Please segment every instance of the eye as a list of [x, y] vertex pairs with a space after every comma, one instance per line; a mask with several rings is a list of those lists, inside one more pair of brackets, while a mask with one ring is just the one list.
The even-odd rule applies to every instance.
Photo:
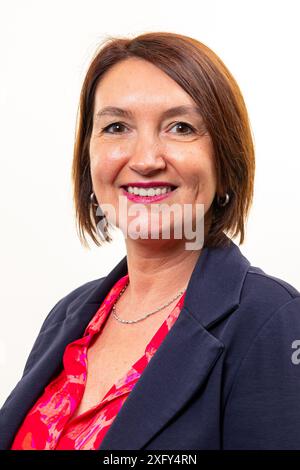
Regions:
[[185, 128], [189, 130], [189, 132], [179, 132], [179, 134], [185, 135], [189, 135], [195, 132], [194, 128], [192, 126], [184, 122], [178, 122], [172, 127], [174, 128], [178, 127], [177, 126], [184, 129]]
[[109, 129], [115, 127], [122, 128], [126, 127], [125, 125], [120, 122], [116, 122], [114, 123], [113, 123], [103, 128], [102, 131], [105, 133], [116, 134], [114, 133], [119, 134], [123, 132], [109, 132]]
[[[115, 122], [103, 128], [102, 130], [104, 133], [115, 134], [121, 134], [123, 129], [127, 127], [122, 123], [120, 122]], [[187, 132], [179, 132], [179, 134], [185, 135], [189, 135], [194, 133], [195, 132], [194, 128], [190, 125], [184, 122], [178, 122], [172, 127], [175, 128], [178, 126], [181, 129], [186, 129], [189, 131]], [[112, 128], [119, 129], [119, 131], [114, 132], [110, 132], [111, 127]]]

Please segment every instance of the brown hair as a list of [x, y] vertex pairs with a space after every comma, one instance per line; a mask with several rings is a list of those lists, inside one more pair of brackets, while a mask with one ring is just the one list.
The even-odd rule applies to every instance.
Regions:
[[[168, 32], [149, 32], [130, 39], [109, 37], [95, 54], [90, 64], [83, 83], [80, 96], [72, 169], [73, 195], [80, 240], [87, 247], [85, 231], [99, 247], [102, 243], [98, 239], [96, 223], [97, 219], [95, 208], [90, 202], [90, 195], [93, 190], [90, 171], [89, 144], [93, 123], [95, 88], [105, 73], [117, 62], [132, 57], [138, 57], [150, 62], [162, 70], [186, 91], [202, 110], [202, 117], [213, 142], [217, 180], [217, 194], [222, 196], [227, 192], [231, 198], [225, 207], [219, 206], [216, 194], [210, 209], [211, 224], [204, 242], [204, 246], [223, 246], [226, 242], [225, 232], [230, 232], [233, 237], [240, 235], [240, 245], [244, 241], [246, 221], [253, 197], [255, 165], [254, 148], [247, 110], [239, 86], [220, 58], [204, 44], [190, 37]], [[108, 233], [108, 241], [112, 240]]]

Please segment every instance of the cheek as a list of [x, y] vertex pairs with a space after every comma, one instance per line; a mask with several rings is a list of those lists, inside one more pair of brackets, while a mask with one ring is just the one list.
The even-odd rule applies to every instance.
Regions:
[[216, 175], [214, 165], [212, 160], [209, 156], [203, 155], [198, 155], [197, 162], [190, 166], [189, 165], [190, 185], [191, 188], [195, 188], [197, 192], [201, 194], [205, 193], [210, 198], [215, 193], [216, 189]]
[[200, 180], [200, 190], [204, 191], [211, 194], [214, 194], [216, 190], [216, 178], [215, 173], [213, 167], [212, 168], [210, 165], [205, 167], [202, 171], [202, 177]]
[[121, 150], [115, 147], [112, 149], [104, 145], [102, 146], [98, 146], [91, 144], [90, 147], [90, 163], [92, 179], [96, 181], [100, 181], [105, 184], [113, 181], [116, 177], [122, 166], [122, 163], [124, 159], [124, 153], [121, 152]]
[[104, 184], [108, 182], [110, 178], [110, 166], [105, 164], [102, 158], [91, 158], [90, 163], [91, 175], [94, 187], [100, 184]]
[[189, 159], [189, 164], [182, 167], [183, 174], [186, 174], [187, 178], [190, 187], [200, 191], [214, 190], [216, 183], [216, 177], [213, 164], [212, 164], [211, 160], [204, 155], [198, 154], [193, 160]]
[[214, 193], [216, 189], [216, 175], [214, 158], [212, 150], [210, 144], [204, 150], [198, 161], [199, 161], [198, 173], [199, 177], [199, 181], [203, 189], [208, 191]]
[[208, 174], [210, 182], [210, 185], [212, 189], [212, 190], [214, 194], [217, 188], [217, 178], [215, 164], [213, 159], [211, 159], [209, 163], [208, 170]]

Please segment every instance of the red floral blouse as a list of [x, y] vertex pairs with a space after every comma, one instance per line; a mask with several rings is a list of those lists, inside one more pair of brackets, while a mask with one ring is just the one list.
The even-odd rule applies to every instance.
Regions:
[[178, 302], [147, 345], [143, 356], [132, 366], [130, 370], [113, 385], [100, 402], [96, 406], [72, 419], [73, 414], [80, 402], [84, 392], [87, 376], [87, 351], [93, 336], [99, 332], [121, 290], [128, 281], [128, 273], [115, 284], [86, 328], [83, 337], [67, 345], [63, 357], [63, 370], [44, 390], [40, 397], [28, 413], [18, 431], [11, 448], [13, 450], [93, 450], [98, 449], [104, 437], [143, 371], [178, 317], [184, 301], [185, 291]]

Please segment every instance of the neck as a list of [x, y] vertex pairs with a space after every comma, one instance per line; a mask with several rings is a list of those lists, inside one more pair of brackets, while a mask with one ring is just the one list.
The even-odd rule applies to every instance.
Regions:
[[130, 282], [125, 292], [128, 305], [133, 307], [139, 305], [147, 306], [153, 304], [153, 299], [155, 299], [155, 305], [168, 301], [187, 286], [193, 270], [202, 250], [186, 250], [182, 240], [176, 240], [177, 243], [170, 243], [170, 240], [156, 240], [158, 243], [153, 245], [153, 240], [143, 240], [143, 244], [134, 240], [126, 239], [128, 273]]

